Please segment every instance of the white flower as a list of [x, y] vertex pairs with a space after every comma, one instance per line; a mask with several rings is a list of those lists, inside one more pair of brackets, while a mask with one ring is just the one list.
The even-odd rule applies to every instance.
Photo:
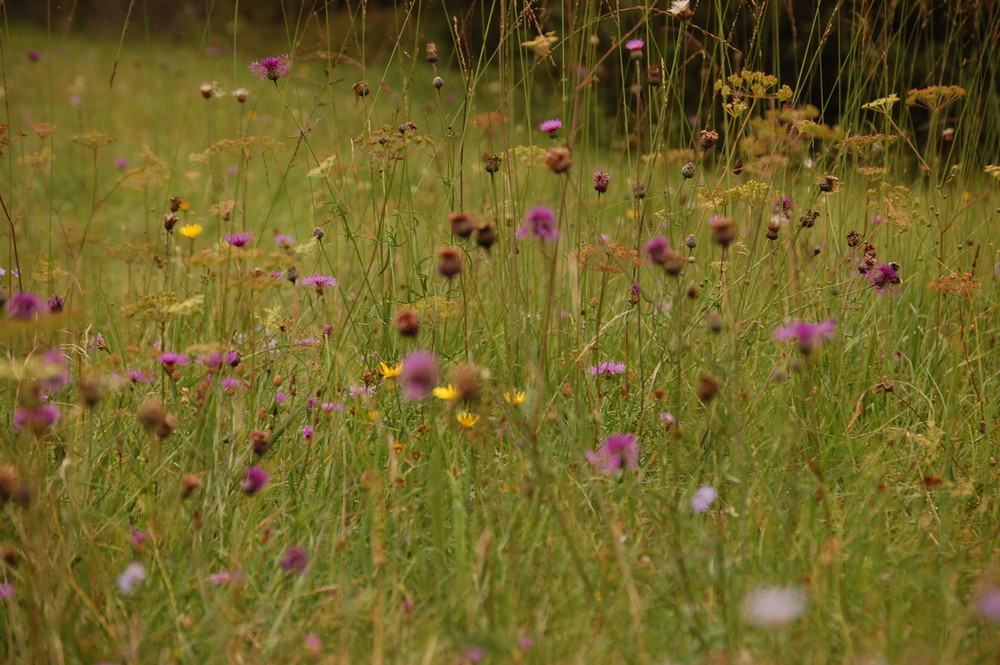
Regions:
[[674, 0], [669, 8], [668, 13], [675, 18], [683, 20], [690, 19], [694, 12], [690, 9], [690, 4], [689, 0]]
[[749, 622], [765, 628], [780, 628], [797, 619], [805, 610], [807, 602], [807, 596], [805, 591], [798, 587], [758, 587], [745, 597], [743, 605], [744, 613]]
[[131, 562], [117, 579], [117, 585], [120, 592], [124, 595], [128, 595], [134, 590], [145, 582], [147, 577], [147, 573], [145, 568], [141, 562]]

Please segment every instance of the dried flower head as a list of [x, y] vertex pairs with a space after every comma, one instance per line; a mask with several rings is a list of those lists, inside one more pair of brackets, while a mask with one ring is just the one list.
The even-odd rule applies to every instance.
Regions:
[[668, 10], [668, 14], [678, 20], [683, 21], [689, 20], [693, 17], [694, 13], [691, 9], [689, 0], [674, 0]]
[[572, 165], [571, 152], [568, 148], [561, 147], [549, 149], [544, 158], [544, 163], [553, 173], [560, 174], [568, 172]]
[[461, 251], [458, 247], [450, 246], [446, 246], [437, 249], [437, 270], [438, 274], [450, 280], [462, 272]]
[[470, 238], [477, 225], [470, 213], [461, 211], [449, 213], [448, 220], [451, 232], [455, 235], [461, 238]]
[[500, 155], [487, 152], [484, 152], [482, 157], [483, 159], [485, 171], [491, 175], [499, 171], [502, 160]]
[[734, 222], [726, 217], [715, 215], [709, 221], [709, 227], [713, 235], [713, 240], [724, 247], [728, 246], [736, 237], [736, 230]]
[[719, 135], [716, 131], [710, 130], [702, 130], [700, 134], [699, 145], [702, 150], [707, 150], [716, 146], [719, 140]]
[[412, 309], [404, 309], [397, 314], [393, 321], [398, 333], [403, 337], [414, 338], [418, 335], [420, 326], [417, 312]]
[[370, 93], [370, 89], [369, 85], [367, 81], [362, 80], [356, 82], [352, 87], [354, 92], [357, 97], [362, 98], [367, 97]]

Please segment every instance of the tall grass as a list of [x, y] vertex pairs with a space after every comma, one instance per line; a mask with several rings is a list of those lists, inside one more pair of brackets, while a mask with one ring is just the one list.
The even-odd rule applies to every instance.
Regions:
[[[716, 662], [983, 663], [999, 657], [998, 504], [998, 182], [997, 7], [992, 3], [856, 3], [700, 2], [686, 18], [675, 4], [498, 3], [409, 3], [388, 8], [281, 3], [284, 25], [252, 24], [243, 13], [213, 11], [171, 40], [152, 14], [108, 24], [111, 40], [51, 17], [46, 30], [5, 13], [1, 46], [5, 129], [0, 184], [4, 246], [0, 444], [0, 652], [5, 662], [106, 663]], [[249, 64], [287, 53], [288, 75], [257, 79]], [[536, 235], [528, 220], [537, 207], [550, 209], [559, 232]], [[437, 377], [419, 373], [423, 351], [441, 366]], [[563, 123], [553, 138], [536, 126], [549, 118]], [[595, 191], [595, 171], [611, 175], [606, 193]], [[476, 230], [461, 238], [460, 211]]]

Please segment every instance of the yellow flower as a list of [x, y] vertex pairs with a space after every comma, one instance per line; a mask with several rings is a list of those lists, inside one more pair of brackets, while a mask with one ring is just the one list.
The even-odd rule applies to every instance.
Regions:
[[445, 387], [435, 387], [432, 392], [434, 396], [440, 399], [448, 401], [455, 400], [458, 396], [458, 392], [450, 383]]
[[471, 428], [475, 426], [480, 417], [468, 412], [462, 412], [457, 414], [456, 419], [461, 426], [465, 428]]
[[373, 422], [377, 422], [379, 419], [380, 415], [379, 411], [375, 410], [373, 410], [368, 412], [368, 416], [369, 420]]
[[203, 227], [198, 224], [187, 224], [180, 227], [179, 232], [182, 236], [192, 239], [203, 233]]
[[526, 393], [523, 391], [517, 391], [515, 392], [504, 392], [503, 397], [505, 401], [509, 404], [516, 406], [521, 404], [525, 401], [526, 397]]
[[187, 202], [182, 202], [179, 207], [181, 211], [188, 211], [190, 208], [190, 204]]
[[393, 378], [399, 376], [403, 367], [402, 361], [392, 366], [388, 365], [384, 362], [380, 362], [380, 370], [384, 378]]

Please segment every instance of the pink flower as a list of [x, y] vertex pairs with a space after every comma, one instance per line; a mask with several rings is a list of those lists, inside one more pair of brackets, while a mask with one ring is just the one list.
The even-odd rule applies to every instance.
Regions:
[[585, 456], [587, 460], [598, 472], [608, 474], [619, 474], [624, 467], [633, 470], [637, 468], [639, 448], [634, 434], [617, 434], [608, 438], [598, 451], [586, 451]]
[[308, 555], [305, 549], [297, 545], [291, 545], [285, 552], [281, 560], [281, 566], [284, 571], [300, 575], [304, 574], [308, 564]]
[[237, 233], [236, 234], [226, 233], [224, 237], [227, 242], [232, 246], [237, 247], [243, 247], [255, 240], [254, 234], [248, 231]]
[[434, 355], [427, 351], [419, 350], [410, 353], [402, 359], [403, 368], [400, 377], [403, 388], [403, 393], [407, 400], [415, 400], [428, 396], [438, 380], [439, 370], [438, 362]]
[[901, 283], [901, 279], [898, 273], [898, 267], [894, 264], [880, 264], [867, 272], [869, 281], [877, 293], [884, 294], [888, 292], [891, 287]]
[[249, 70], [263, 80], [265, 79], [275, 81], [287, 75], [289, 70], [289, 55], [286, 54], [278, 56], [265, 58], [261, 60], [252, 62], [249, 66]]
[[603, 374], [610, 376], [617, 374], [623, 374], [626, 370], [626, 365], [623, 363], [604, 362], [589, 368], [588, 372], [593, 375], [599, 375]]
[[516, 238], [522, 239], [530, 235], [555, 243], [559, 236], [559, 231], [556, 225], [555, 213], [549, 208], [542, 206], [531, 208], [525, 216], [523, 225], [516, 230]]
[[558, 119], [550, 119], [539, 123], [538, 128], [542, 131], [548, 133], [549, 137], [553, 139], [557, 138], [559, 130], [563, 127], [562, 121]]
[[716, 499], [718, 495], [715, 489], [710, 486], [701, 486], [695, 493], [691, 499], [690, 503], [691, 509], [693, 513], [699, 513], [707, 511], [710, 506]]
[[246, 477], [241, 486], [242, 490], [249, 495], [253, 495], [265, 487], [269, 479], [269, 475], [263, 468], [256, 466], [251, 466], [246, 469]]
[[779, 340], [786, 340], [792, 338], [797, 338], [800, 351], [804, 354], [808, 354], [815, 348], [834, 338], [836, 327], [836, 320], [832, 318], [819, 323], [810, 323], [799, 321], [794, 321], [773, 331], [775, 338]]
[[190, 360], [188, 355], [174, 352], [167, 352], [160, 355], [157, 360], [168, 370], [173, 370], [176, 365], [188, 365]]
[[633, 52], [637, 52], [642, 50], [645, 44], [643, 40], [639, 39], [633, 39], [626, 42], [625, 47], [628, 51]]

